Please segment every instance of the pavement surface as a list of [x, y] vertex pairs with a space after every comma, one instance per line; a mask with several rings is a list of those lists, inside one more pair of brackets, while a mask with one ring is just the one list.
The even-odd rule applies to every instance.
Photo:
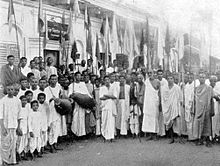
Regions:
[[44, 154], [43, 158], [37, 158], [33, 161], [22, 161], [18, 166], [220, 166], [220, 145], [214, 145], [210, 149], [205, 146], [195, 146], [194, 143], [188, 142], [184, 144], [176, 143], [172, 144], [168, 144], [169, 140], [167, 139], [161, 139], [158, 141], [147, 141], [143, 138], [141, 138], [141, 143], [138, 139], [126, 138], [115, 140], [111, 143], [109, 142], [105, 142], [100, 138], [95, 139], [85, 140], [69, 143], [63, 143], [61, 146], [64, 150], [58, 152], [53, 154], [49, 153], [48, 154]]

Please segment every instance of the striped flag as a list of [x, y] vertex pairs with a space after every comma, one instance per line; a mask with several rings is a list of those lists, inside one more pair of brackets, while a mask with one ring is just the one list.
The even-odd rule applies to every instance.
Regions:
[[42, 0], [39, 0], [38, 16], [38, 30], [39, 34], [43, 33], [44, 29], [43, 29], [45, 22], [44, 24], [43, 11]]
[[9, 0], [8, 16], [9, 31], [10, 33], [11, 31], [13, 22], [14, 24], [15, 22], [15, 15], [13, 3], [13, 0]]

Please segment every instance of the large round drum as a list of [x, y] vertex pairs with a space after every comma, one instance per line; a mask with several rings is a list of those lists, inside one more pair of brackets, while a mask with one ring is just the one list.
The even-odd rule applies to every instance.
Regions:
[[57, 99], [55, 102], [55, 108], [57, 112], [61, 115], [66, 115], [72, 112], [72, 102], [68, 99]]
[[83, 108], [88, 109], [93, 109], [96, 105], [96, 103], [94, 99], [89, 96], [85, 94], [77, 93], [73, 93], [71, 96], [71, 97], [77, 104]]

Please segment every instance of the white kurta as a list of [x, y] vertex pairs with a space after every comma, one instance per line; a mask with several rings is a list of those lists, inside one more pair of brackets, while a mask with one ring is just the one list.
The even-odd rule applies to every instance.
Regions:
[[24, 90], [20, 89], [18, 94], [17, 97], [19, 98], [23, 95], [25, 95], [25, 92], [28, 90]]
[[[18, 119], [22, 119], [20, 112], [21, 112], [21, 105], [20, 101], [17, 97], [9, 98], [7, 95], [1, 99], [0, 102], [0, 119], [2, 119], [5, 127], [8, 133], [7, 136], [3, 136], [0, 132], [1, 137], [0, 142], [0, 159], [1, 159], [8, 163], [15, 163], [16, 161], [16, 152], [15, 154], [16, 142], [17, 138], [16, 133], [15, 131], [18, 126]], [[1, 165], [1, 160], [0, 163]]]
[[41, 112], [37, 111], [32, 111], [32, 113], [30, 113], [28, 122], [29, 132], [32, 132], [34, 135], [34, 137], [30, 137], [30, 145], [29, 143], [30, 148], [30, 152], [33, 153], [36, 148], [38, 152], [40, 152], [42, 144], [41, 141], [42, 122]]
[[[120, 129], [120, 134], [123, 135], [127, 135], [128, 126], [128, 122], [130, 110], [130, 86], [125, 84], [124, 89], [125, 87], [124, 91], [125, 95], [125, 99], [118, 99], [117, 104], [117, 109], [116, 124], [116, 128], [119, 129]], [[119, 97], [120, 90], [120, 86], [119, 88], [118, 95]]]
[[28, 73], [32, 72], [30, 68], [27, 66], [26, 65], [23, 69], [21, 66], [20, 70], [21, 68], [21, 73], [25, 76], [27, 76]]
[[[75, 107], [73, 113], [73, 120], [71, 128], [73, 133], [77, 135], [77, 136], [81, 136], [86, 135], [85, 126], [85, 115], [86, 109], [85, 109], [81, 107], [75, 102]], [[74, 92], [89, 95], [90, 97], [90, 95], [86, 86], [84, 82], [81, 82], [77, 83], [73, 83], [69, 85], [69, 92], [68, 96], [69, 96]]]
[[57, 75], [57, 71], [56, 67], [52, 66], [47, 66], [46, 68], [47, 78], [49, 79], [51, 75]]
[[43, 92], [39, 90], [39, 88], [38, 86], [36, 90], [32, 90], [31, 88], [31, 90], [33, 93], [33, 99], [31, 100], [39, 100], [37, 98], [39, 93]]
[[[109, 100], [101, 100], [101, 104], [100, 109], [101, 107], [102, 115], [101, 132], [103, 136], [106, 140], [114, 139], [115, 127], [115, 116], [117, 115], [115, 101], [111, 99], [107, 99]], [[110, 86], [109, 90], [106, 86], [105, 86], [102, 86], [100, 89], [100, 93], [99, 93], [100, 98], [104, 96], [105, 95], [110, 95], [117, 96], [117, 90], [116, 92], [113, 86]]]
[[18, 126], [18, 119], [21, 119], [20, 112], [21, 114], [21, 104], [20, 100], [17, 97], [9, 98], [7, 95], [1, 99], [0, 104], [0, 119], [3, 119], [3, 122], [6, 129], [16, 129]]
[[159, 131], [159, 101], [158, 90], [155, 90], [151, 83], [149, 79], [148, 78], [145, 82], [145, 93], [144, 98], [143, 113], [143, 117], [142, 130], [143, 132], [158, 133]]

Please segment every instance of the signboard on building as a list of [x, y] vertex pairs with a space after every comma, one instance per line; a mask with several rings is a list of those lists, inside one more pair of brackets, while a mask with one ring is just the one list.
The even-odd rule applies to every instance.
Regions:
[[48, 31], [48, 39], [50, 40], [54, 40], [59, 41], [62, 34], [62, 36], [66, 39], [64, 40], [68, 40], [67, 29], [68, 29], [68, 25], [67, 24], [63, 24], [53, 21], [55, 22], [51, 21], [47, 21], [48, 29], [47, 27]]

